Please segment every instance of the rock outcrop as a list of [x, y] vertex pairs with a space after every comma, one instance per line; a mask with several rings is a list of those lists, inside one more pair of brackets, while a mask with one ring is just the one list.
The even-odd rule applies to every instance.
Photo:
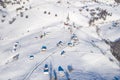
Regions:
[[120, 39], [114, 42], [111, 42], [111, 50], [112, 54], [116, 57], [119, 62], [120, 60]]

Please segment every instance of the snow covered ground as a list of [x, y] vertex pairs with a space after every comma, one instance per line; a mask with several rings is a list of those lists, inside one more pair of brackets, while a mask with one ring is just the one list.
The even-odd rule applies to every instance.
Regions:
[[[1, 18], [0, 27], [0, 80], [51, 80], [54, 78], [53, 80], [106, 80], [120, 80], [120, 63], [112, 54], [110, 50], [110, 46], [103, 40], [114, 41], [120, 38], [120, 10], [119, 12], [120, 5], [116, 5], [115, 1], [103, 0], [99, 0], [98, 2], [94, 2], [90, 0], [82, 1], [84, 0], [26, 0], [28, 1], [21, 0], [20, 4], [8, 4], [6, 8], [2, 8], [0, 5], [0, 20]], [[46, 63], [48, 66], [48, 74], [44, 74], [44, 67]], [[58, 69], [59, 65], [64, 69], [62, 77]], [[46, 46], [47, 48], [44, 52], [42, 49], [43, 46]], [[68, 68], [69, 65], [73, 68], [71, 72]], [[61, 44], [57, 44], [61, 41]], [[92, 21], [90, 24], [90, 20]], [[62, 50], [64, 53], [62, 54]]]

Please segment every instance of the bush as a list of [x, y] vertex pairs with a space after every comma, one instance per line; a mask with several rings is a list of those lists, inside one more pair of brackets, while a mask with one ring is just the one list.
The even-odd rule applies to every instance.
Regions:
[[120, 0], [115, 0], [115, 2], [120, 3]]

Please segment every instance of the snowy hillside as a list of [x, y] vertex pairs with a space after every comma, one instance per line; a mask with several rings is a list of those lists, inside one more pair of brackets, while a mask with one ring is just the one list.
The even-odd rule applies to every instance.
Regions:
[[109, 42], [113, 42], [120, 39], [120, 9], [119, 11], [120, 6], [112, 0], [55, 0], [0, 0], [0, 80], [120, 80], [120, 63], [116, 57], [112, 55], [110, 44]]

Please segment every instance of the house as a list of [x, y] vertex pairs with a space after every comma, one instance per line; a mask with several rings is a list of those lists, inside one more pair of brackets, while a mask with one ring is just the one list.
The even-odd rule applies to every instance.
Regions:
[[30, 55], [29, 58], [31, 60], [35, 59], [34, 58], [34, 55]]
[[44, 69], [44, 74], [49, 74], [49, 71], [48, 64], [45, 64]]
[[63, 56], [65, 52], [64, 49], [61, 53], [62, 57]]
[[60, 41], [57, 43], [57, 47], [59, 47], [63, 46], [63, 42], [61, 41]]
[[46, 51], [47, 47], [46, 46], [42, 46], [41, 50], [44, 51]]
[[71, 40], [77, 40], [78, 39], [76, 35], [74, 33], [71, 37]]
[[69, 47], [73, 47], [75, 45], [71, 42], [70, 42], [67, 44]]
[[71, 37], [71, 42], [74, 43], [78, 43], [79, 40], [77, 36], [75, 35], [77, 34], [73, 34]]
[[65, 75], [64, 70], [60, 65], [58, 68], [58, 71], [60, 76], [64, 76]]

